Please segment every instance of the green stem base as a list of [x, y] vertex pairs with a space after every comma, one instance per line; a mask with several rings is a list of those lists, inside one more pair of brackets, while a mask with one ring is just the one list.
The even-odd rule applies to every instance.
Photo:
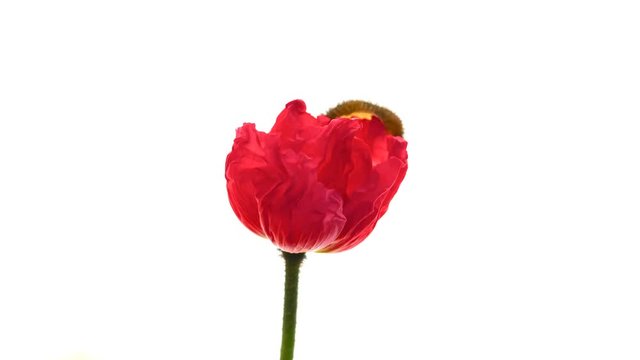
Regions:
[[281, 353], [280, 360], [292, 360], [294, 352], [297, 305], [298, 283], [300, 266], [305, 258], [305, 253], [289, 253], [282, 251], [282, 256], [285, 261], [285, 286], [283, 318], [282, 333]]

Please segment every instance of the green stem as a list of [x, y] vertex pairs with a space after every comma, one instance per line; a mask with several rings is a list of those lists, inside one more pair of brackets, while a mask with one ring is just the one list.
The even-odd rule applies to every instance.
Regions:
[[300, 266], [305, 257], [305, 253], [289, 253], [282, 251], [282, 256], [285, 261], [285, 286], [283, 319], [281, 351], [281, 360], [292, 360], [294, 352], [296, 319], [298, 284]]

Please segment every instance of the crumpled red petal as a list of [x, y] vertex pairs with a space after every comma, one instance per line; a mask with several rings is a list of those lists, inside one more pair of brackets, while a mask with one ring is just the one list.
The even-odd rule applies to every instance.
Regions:
[[257, 131], [252, 123], [238, 129], [231, 153], [227, 157], [225, 174], [231, 206], [242, 223], [255, 233], [268, 238], [280, 249], [294, 253], [312, 251], [335, 252], [347, 250], [363, 241], [371, 232], [380, 218], [385, 213], [407, 170], [406, 142], [402, 138], [389, 135], [379, 119], [330, 119], [324, 116], [316, 118], [307, 113], [304, 102], [298, 100], [288, 103], [269, 133]]

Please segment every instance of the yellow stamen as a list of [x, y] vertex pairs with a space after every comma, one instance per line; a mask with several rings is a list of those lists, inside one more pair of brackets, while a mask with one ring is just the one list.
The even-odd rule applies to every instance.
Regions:
[[343, 117], [355, 117], [368, 120], [371, 120], [372, 118], [375, 114], [368, 112], [354, 112], [350, 114], [349, 114]]

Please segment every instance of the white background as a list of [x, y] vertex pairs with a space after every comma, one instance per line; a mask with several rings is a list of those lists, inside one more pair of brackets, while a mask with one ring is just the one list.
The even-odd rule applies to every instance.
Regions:
[[342, 100], [359, 98], [385, 105], [404, 118], [410, 158], [409, 172], [388, 212], [369, 239], [351, 251], [338, 254], [310, 254], [302, 269], [296, 359], [640, 359], [640, 13], [634, 1], [481, 1], [390, 2], [40, 1], [6, 1], [0, 7], [0, 360], [277, 359], [279, 351], [283, 265], [274, 246], [243, 228], [227, 203], [223, 165], [238, 126], [248, 121], [267, 131], [288, 100], [304, 98], [311, 113], [319, 114]]

